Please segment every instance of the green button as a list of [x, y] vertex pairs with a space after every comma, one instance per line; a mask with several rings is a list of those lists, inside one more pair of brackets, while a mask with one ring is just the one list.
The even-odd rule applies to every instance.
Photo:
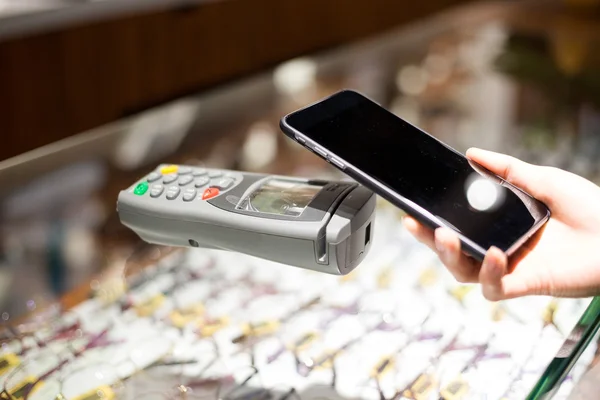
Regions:
[[145, 194], [148, 189], [149, 186], [147, 182], [141, 182], [143, 183], [139, 183], [134, 190], [134, 194], [138, 195], [142, 195]]

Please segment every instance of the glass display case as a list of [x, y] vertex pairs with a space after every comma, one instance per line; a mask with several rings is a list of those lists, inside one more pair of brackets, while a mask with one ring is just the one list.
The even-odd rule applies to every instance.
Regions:
[[234, 253], [214, 250], [171, 248], [146, 244], [120, 224], [115, 208], [118, 192], [163, 162], [305, 177], [347, 179], [339, 171], [285, 137], [277, 128], [280, 116], [342, 88], [354, 88], [461, 151], [474, 146], [505, 152], [532, 162], [562, 167], [600, 183], [600, 130], [598, 62], [592, 51], [598, 39], [574, 16], [543, 27], [519, 17], [516, 7], [473, 6], [359, 43], [287, 62], [263, 73], [205, 93], [181, 99], [0, 163], [1, 206], [0, 313], [0, 388], [4, 399], [419, 399], [583, 399], [580, 383], [596, 366], [600, 309], [599, 299], [570, 299], [535, 296], [499, 302], [487, 302], [476, 285], [458, 284], [428, 249], [414, 240], [401, 226], [402, 211], [379, 199], [370, 254], [353, 273], [339, 278]]

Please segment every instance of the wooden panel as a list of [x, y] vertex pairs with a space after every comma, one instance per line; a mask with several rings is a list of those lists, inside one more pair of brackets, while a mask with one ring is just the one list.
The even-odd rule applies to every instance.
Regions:
[[0, 157], [2, 158], [55, 141], [63, 137], [68, 130], [66, 124], [68, 119], [64, 88], [65, 79], [62, 58], [62, 49], [57, 42], [57, 35], [52, 34], [31, 38], [25, 46], [20, 43], [8, 43], [1, 48], [0, 55], [0, 130], [5, 145], [0, 146]]
[[338, 0], [229, 0], [174, 10], [166, 10], [70, 28], [57, 32], [0, 43], [0, 133], [11, 140], [0, 151], [2, 159], [106, 123], [151, 106], [250, 74], [290, 58], [333, 47], [380, 32], [461, 2], [461, 0], [441, 0], [411, 3], [381, 0], [358, 1]]

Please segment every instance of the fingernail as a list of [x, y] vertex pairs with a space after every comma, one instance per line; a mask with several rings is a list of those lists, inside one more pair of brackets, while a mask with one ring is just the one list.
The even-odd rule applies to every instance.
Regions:
[[500, 279], [502, 278], [504, 274], [503, 267], [498, 261], [496, 258], [491, 258], [487, 260], [488, 266], [491, 270], [491, 272], [495, 278]]
[[490, 264], [489, 267], [494, 277], [494, 278], [498, 279], [502, 278], [502, 271], [501, 266], [495, 261], [497, 260], [490, 260], [489, 263]]
[[439, 237], [439, 233], [437, 231], [434, 236], [435, 242], [435, 246], [437, 250], [439, 253], [443, 254], [445, 253], [447, 249], [446, 248], [442, 242]]

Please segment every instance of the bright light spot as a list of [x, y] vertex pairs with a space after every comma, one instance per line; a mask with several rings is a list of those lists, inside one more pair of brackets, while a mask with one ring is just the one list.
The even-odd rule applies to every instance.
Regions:
[[467, 192], [467, 198], [470, 205], [478, 211], [486, 211], [495, 206], [499, 199], [500, 195], [498, 186], [489, 180], [484, 178], [474, 179], [468, 187]]
[[161, 255], [161, 253], [159, 249], [158, 248], [154, 248], [149, 255], [150, 258], [155, 261], [160, 259]]
[[451, 71], [451, 62], [448, 58], [438, 54], [430, 54], [424, 61], [424, 67], [428, 73], [431, 82], [435, 84], [441, 84], [449, 78]]
[[149, 162], [171, 154], [180, 146], [195, 122], [199, 111], [197, 102], [193, 100], [183, 100], [143, 114], [133, 119], [126, 128], [127, 131], [118, 145], [115, 152], [115, 161], [120, 168], [129, 169], [138, 168], [141, 164]]
[[397, 75], [396, 84], [400, 91], [409, 95], [418, 95], [424, 91], [428, 82], [428, 75], [425, 70], [416, 66], [410, 65], [402, 68]]
[[287, 94], [294, 94], [303, 90], [311, 86], [315, 81], [317, 68], [315, 62], [307, 58], [299, 58], [283, 63], [275, 69], [273, 77], [275, 86], [280, 92]]
[[7, 312], [3, 312], [1, 318], [2, 316], [2, 320], [4, 321], [7, 321], [9, 318], [9, 313]]
[[277, 135], [270, 125], [265, 123], [257, 123], [251, 127], [242, 149], [242, 161], [241, 159], [242, 168], [246, 170], [258, 170], [268, 165], [274, 160], [277, 154]]

